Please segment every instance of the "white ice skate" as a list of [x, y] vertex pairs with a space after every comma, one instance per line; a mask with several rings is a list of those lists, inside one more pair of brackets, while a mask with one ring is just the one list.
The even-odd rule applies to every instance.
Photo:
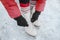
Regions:
[[32, 24], [30, 20], [31, 16], [30, 18], [30, 5], [29, 7], [23, 8], [22, 8], [21, 12], [22, 10], [22, 15], [27, 21], [29, 25], [30, 26], [26, 27], [25, 28], [26, 33], [27, 33], [32, 36], [36, 36], [37, 35], [37, 31], [33, 25]]
[[25, 29], [26, 33], [27, 33], [32, 36], [35, 37], [37, 35], [37, 31], [33, 25], [31, 24], [27, 27], [25, 27]]
[[[32, 5], [31, 3], [31, 15], [30, 13], [31, 17], [32, 17], [32, 16], [35, 11], [35, 5]], [[37, 21], [33, 22], [33, 25], [36, 27], [40, 27], [40, 23], [39, 20], [35, 20]]]

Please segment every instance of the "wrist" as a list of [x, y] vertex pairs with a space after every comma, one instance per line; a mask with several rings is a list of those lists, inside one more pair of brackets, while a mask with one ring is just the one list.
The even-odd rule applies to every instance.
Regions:
[[19, 20], [23, 17], [21, 16], [17, 17], [13, 19], [17, 21]]
[[39, 15], [41, 14], [41, 11], [37, 11], [36, 9], [35, 13]]

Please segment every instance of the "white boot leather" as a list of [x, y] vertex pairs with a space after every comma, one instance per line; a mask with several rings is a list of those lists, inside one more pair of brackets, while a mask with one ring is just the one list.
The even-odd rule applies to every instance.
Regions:
[[[31, 24], [35, 25], [33, 26], [40, 27], [40, 23], [39, 20], [37, 20]], [[32, 7], [31, 11], [32, 9], [31, 14], [31, 18], [32, 16], [35, 11], [35, 5], [32, 5]]]
[[30, 14], [30, 7], [25, 7], [27, 8], [21, 8], [23, 9], [22, 12], [23, 17], [26, 19], [29, 25], [30, 26], [26, 27], [25, 28], [26, 33], [27, 33], [32, 36], [36, 36], [37, 35], [37, 31], [33, 25], [32, 24], [30, 20], [31, 19]]

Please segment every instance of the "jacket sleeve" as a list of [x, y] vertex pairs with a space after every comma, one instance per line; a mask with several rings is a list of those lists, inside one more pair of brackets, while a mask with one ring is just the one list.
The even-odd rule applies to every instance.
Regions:
[[1, 1], [6, 9], [8, 13], [11, 18], [15, 18], [19, 16], [21, 16], [20, 10], [19, 9], [15, 1], [16, 0], [1, 0]]
[[45, 6], [46, 0], [37, 0], [36, 5], [36, 9], [35, 10], [39, 11], [43, 11]]

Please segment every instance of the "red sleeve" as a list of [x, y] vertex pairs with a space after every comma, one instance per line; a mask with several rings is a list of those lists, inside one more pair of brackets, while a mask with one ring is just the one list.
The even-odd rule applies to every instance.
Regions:
[[15, 1], [16, 0], [1, 0], [1, 1], [6, 9], [11, 18], [15, 18], [21, 15], [20, 12], [20, 11]]
[[39, 11], [43, 11], [45, 6], [46, 0], [37, 0], [36, 5], [36, 10]]

